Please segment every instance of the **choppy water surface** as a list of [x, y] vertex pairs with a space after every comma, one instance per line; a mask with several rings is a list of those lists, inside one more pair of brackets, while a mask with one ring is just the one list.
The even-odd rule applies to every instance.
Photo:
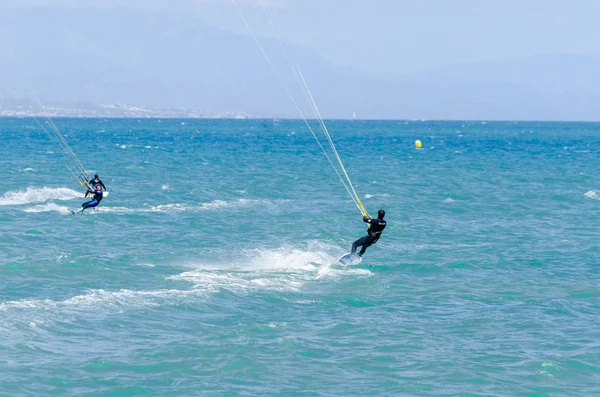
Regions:
[[[365, 230], [359, 213], [301, 121], [165, 120], [54, 120], [89, 171], [97, 171], [111, 193], [96, 212], [72, 217], [66, 208], [80, 206], [83, 191], [64, 168], [60, 152], [30, 119], [1, 119], [0, 124], [0, 395], [147, 395], [466, 396], [590, 396], [600, 394], [600, 348], [599, 307], [600, 124], [563, 123], [401, 122], [330, 122], [329, 127], [363, 202], [372, 214], [386, 208], [389, 226], [380, 242], [368, 250], [361, 265], [345, 268], [334, 263]], [[413, 148], [416, 138], [424, 143], [423, 151]]]

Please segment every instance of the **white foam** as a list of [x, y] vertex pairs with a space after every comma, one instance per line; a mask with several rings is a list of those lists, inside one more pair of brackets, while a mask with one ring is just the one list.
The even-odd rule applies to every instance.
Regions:
[[247, 263], [253, 269], [260, 269], [299, 271], [313, 271], [317, 270], [319, 266], [332, 264], [336, 262], [338, 256], [336, 252], [339, 248], [328, 244], [317, 241], [312, 241], [307, 243], [306, 247], [297, 247], [285, 246], [275, 249], [256, 249], [248, 251], [245, 255], [250, 257]]
[[47, 204], [37, 205], [33, 207], [26, 208], [22, 211], [30, 213], [37, 213], [55, 211], [66, 215], [71, 213], [68, 207], [60, 205], [53, 203], [49, 203]]
[[258, 249], [242, 252], [239, 259], [232, 263], [220, 264], [192, 264], [196, 269], [169, 277], [169, 279], [186, 281], [192, 283], [195, 288], [211, 291], [225, 289], [238, 292], [263, 290], [272, 291], [300, 291], [308, 283], [312, 283], [325, 279], [338, 279], [349, 276], [356, 277], [363, 277], [373, 275], [369, 270], [358, 268], [344, 268], [335, 264], [340, 251], [339, 247], [332, 246], [318, 242], [311, 242], [305, 248], [289, 247], [283, 247], [276, 249]]
[[449, 197], [444, 200], [442, 201], [446, 203], [451, 203], [455, 202], [455, 200]]
[[197, 205], [191, 205], [174, 203], [170, 204], [165, 204], [154, 206], [147, 205], [140, 207], [99, 207], [97, 212], [124, 213], [163, 213], [186, 212], [194, 212], [209, 211], [217, 209], [230, 208], [230, 209], [245, 208], [256, 206], [272, 206], [275, 204], [268, 200], [235, 199], [231, 201], [217, 200]]
[[549, 378], [553, 378], [555, 377], [563, 374], [563, 370], [557, 365], [549, 362], [546, 362], [542, 363], [541, 368], [535, 372], [535, 374], [541, 376]]
[[64, 200], [64, 201], [82, 197], [82, 193], [68, 188], [51, 188], [47, 187], [37, 188], [28, 187], [25, 191], [10, 191], [4, 194], [0, 199], [0, 205], [20, 205], [34, 203], [43, 203], [52, 200]]
[[36, 169], [32, 168], [23, 168], [25, 169], [21, 169], [20, 172], [36, 172]]
[[600, 191], [592, 190], [591, 190], [585, 193], [586, 198], [587, 197], [591, 199], [600, 200]]
[[378, 197], [389, 198], [390, 196], [390, 195], [386, 193], [381, 193], [383, 194], [365, 194], [364, 198], [369, 199], [377, 196]]
[[25, 310], [51, 311], [55, 313], [61, 311], [72, 310], [87, 311], [91, 309], [118, 307], [149, 306], [157, 306], [166, 301], [175, 304], [179, 302], [179, 298], [184, 298], [191, 295], [197, 296], [201, 295], [202, 291], [196, 290], [177, 290], [135, 291], [124, 289], [117, 291], [107, 291], [99, 289], [97, 290], [89, 290], [84, 294], [74, 296], [65, 300], [59, 301], [48, 299], [25, 299], [0, 303], [0, 312], [15, 310], [19, 312]]
[[287, 322], [271, 322], [265, 325], [267, 326], [267, 327], [275, 329], [276, 328], [285, 328], [288, 326]]
[[[165, 289], [145, 291], [137, 291], [126, 289], [107, 291], [102, 289], [90, 290], [63, 300], [43, 299], [28, 299], [0, 302], [0, 315], [3, 319], [4, 326], [0, 326], [0, 331], [4, 332], [11, 323], [34, 324], [43, 324], [47, 321], [54, 321], [79, 315], [86, 316], [91, 312], [98, 313], [120, 312], [133, 308], [184, 304], [196, 301], [200, 298], [209, 298], [211, 294], [218, 292], [224, 289], [237, 292], [276, 291], [290, 292], [301, 291], [309, 284], [321, 283], [326, 276], [326, 280], [336, 280], [349, 277], [367, 277], [373, 275], [369, 270], [357, 268], [349, 269], [332, 266], [340, 248], [317, 242], [311, 242], [303, 249], [295, 247], [282, 247], [278, 249], [251, 250], [241, 253], [248, 258], [228, 264], [195, 264], [196, 269], [166, 278], [169, 280], [189, 282], [194, 286], [187, 289]], [[285, 326], [285, 323], [271, 323], [274, 327]], [[303, 301], [299, 303], [309, 304], [317, 301]], [[338, 251], [334, 256], [328, 251]], [[138, 266], [153, 266], [143, 263]]]
[[162, 190], [170, 190], [172, 189], [168, 186], [170, 185], [165, 184], [162, 185]]
[[136, 264], [136, 266], [144, 267], [148, 267], [152, 268], [156, 266], [155, 265], [150, 263], [142, 263], [140, 264]]
[[321, 303], [321, 301], [315, 300], [294, 300], [296, 301], [292, 301], [292, 303], [308, 305], [313, 304], [317, 304]]

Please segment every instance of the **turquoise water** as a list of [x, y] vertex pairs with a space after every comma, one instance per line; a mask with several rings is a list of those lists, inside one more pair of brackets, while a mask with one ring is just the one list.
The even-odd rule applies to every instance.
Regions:
[[[344, 267], [334, 264], [366, 230], [360, 215], [309, 133], [299, 121], [245, 120], [54, 120], [86, 167], [98, 172], [111, 193], [96, 211], [72, 217], [66, 208], [80, 206], [83, 191], [66, 171], [57, 149], [31, 119], [1, 119], [0, 201], [0, 395], [223, 396], [600, 396], [600, 233], [600, 124], [532, 123], [334, 121], [328, 124], [359, 194], [371, 214], [384, 207], [389, 225], [379, 243], [368, 250], [361, 265]], [[424, 142], [423, 151], [413, 148], [416, 138]]]

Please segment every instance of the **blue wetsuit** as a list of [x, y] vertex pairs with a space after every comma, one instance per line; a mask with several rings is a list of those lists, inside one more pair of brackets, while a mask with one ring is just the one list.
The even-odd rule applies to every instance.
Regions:
[[362, 246], [361, 250], [358, 255], [361, 256], [364, 254], [367, 248], [378, 241], [381, 236], [382, 232], [385, 228], [387, 224], [385, 220], [378, 218], [374, 219], [364, 216], [363, 221], [370, 224], [368, 231], [368, 235], [361, 238], [357, 240], [352, 244], [352, 248], [351, 252], [354, 254], [356, 251], [357, 247]]
[[92, 208], [98, 206], [103, 197], [103, 192], [101, 189], [100, 191], [96, 190], [94, 194], [93, 200], [86, 202], [82, 204], [82, 212], [87, 208]]
[[88, 181], [88, 185], [93, 189], [88, 189], [85, 194], [85, 198], [86, 197], [91, 193], [95, 193], [95, 190], [93, 190], [98, 184], [102, 187], [103, 191], [107, 189], [101, 180], [98, 179], [100, 178], [95, 178]]

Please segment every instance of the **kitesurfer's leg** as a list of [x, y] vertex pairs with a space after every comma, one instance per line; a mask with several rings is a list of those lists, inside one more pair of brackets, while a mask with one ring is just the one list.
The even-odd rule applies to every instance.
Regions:
[[366, 251], [367, 248], [371, 246], [374, 242], [374, 241], [371, 236], [364, 236], [353, 243], [351, 252], [355, 255], [357, 247], [361, 246], [362, 247], [358, 255], [362, 257], [362, 256]]
[[81, 212], [82, 212], [87, 208], [91, 208], [96, 207], [99, 203], [94, 198], [94, 200], [83, 203], [82, 206]]
[[[369, 236], [365, 236], [361, 238], [360, 238], [353, 243], [352, 246], [351, 253], [353, 254], [357, 253], [356, 252], [357, 247], [362, 246], [366, 243], [369, 238]], [[362, 250], [361, 251], [362, 253]]]
[[358, 255], [361, 257], [366, 252], [367, 248], [371, 246], [373, 244], [372, 240], [368, 239], [362, 246], [361, 250]]

